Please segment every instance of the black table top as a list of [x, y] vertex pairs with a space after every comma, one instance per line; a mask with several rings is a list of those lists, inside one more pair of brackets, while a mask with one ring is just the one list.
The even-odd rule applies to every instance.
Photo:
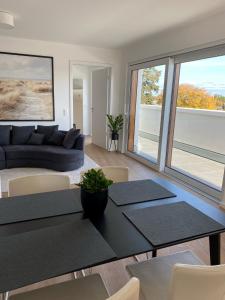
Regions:
[[177, 196], [159, 184], [152, 180], [136, 180], [138, 181], [133, 181], [117, 183], [113, 184], [109, 189], [109, 196], [113, 201], [118, 206], [122, 205], [133, 204], [142, 202], [151, 201], [173, 197]]
[[70, 189], [66, 190], [58, 191], [28, 195], [12, 197], [4, 198], [0, 199], [0, 225], [29, 220], [44, 218], [73, 213], [79, 212], [83, 211], [79, 200], [80, 198], [80, 189]]
[[67, 273], [84, 268], [90, 267], [97, 264], [103, 263], [116, 258], [115, 253], [88, 219], [69, 222], [62, 225], [48, 227], [37, 230], [30, 231], [5, 238], [0, 238], [0, 292], [8, 291], [22, 286]]
[[[124, 215], [123, 212], [126, 211], [148, 207], [154, 207], [158, 205], [173, 203], [184, 201], [188, 203], [213, 219], [225, 226], [225, 214], [218, 209], [208, 204], [187, 191], [173, 184], [169, 181], [164, 179], [158, 178], [155, 181], [171, 192], [177, 195], [175, 197], [154, 201], [150, 201], [122, 206], [117, 206], [113, 201], [109, 199], [107, 207], [103, 216], [99, 220], [91, 221], [111, 248], [112, 248], [118, 260], [124, 258], [134, 255], [151, 251], [155, 248]], [[83, 219], [83, 213], [78, 212], [73, 214], [63, 215], [53, 217], [3, 225], [0, 225], [0, 244], [2, 239], [13, 237], [21, 233], [34, 232], [40, 229], [47, 230], [52, 226], [63, 225], [69, 222], [78, 221]], [[68, 198], [73, 196], [64, 191], [63, 199]], [[17, 275], [19, 279], [20, 277], [21, 270], [18, 270]], [[68, 273], [72, 270], [68, 269], [65, 273]], [[11, 255], [9, 255], [7, 259], [11, 259]], [[21, 286], [28, 284], [24, 282]], [[78, 269], [85, 267], [86, 266], [82, 266]], [[57, 276], [56, 271], [54, 276]], [[198, 237], [193, 237], [194, 239]]]
[[208, 235], [225, 231], [225, 226], [217, 222], [197, 209], [185, 202], [177, 202], [179, 203], [174, 203], [139, 209], [130, 210], [124, 213], [127, 217], [150, 242], [154, 247], [158, 248], [163, 246], [165, 247], [171, 244], [190, 240], [197, 237], [210, 236]]

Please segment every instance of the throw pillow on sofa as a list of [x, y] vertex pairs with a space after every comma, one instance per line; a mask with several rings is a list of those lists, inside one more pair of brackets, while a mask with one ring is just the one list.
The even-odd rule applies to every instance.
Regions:
[[51, 136], [48, 141], [49, 143], [50, 144], [58, 146], [61, 146], [66, 135], [64, 132], [60, 131], [55, 131]]
[[73, 128], [69, 130], [66, 135], [63, 142], [63, 146], [68, 149], [72, 149], [75, 143], [77, 138], [79, 137], [80, 133], [80, 129], [75, 129]]
[[0, 146], [7, 145], [11, 144], [10, 143], [10, 134], [11, 126], [9, 125], [0, 125]]
[[12, 126], [12, 144], [15, 145], [22, 145], [26, 144], [31, 135], [34, 131], [35, 130], [35, 126]]
[[32, 133], [27, 143], [29, 145], [42, 145], [44, 140], [45, 135], [43, 134], [36, 133]]
[[52, 135], [54, 132], [58, 130], [59, 125], [43, 126], [45, 125], [38, 125], [37, 127], [37, 131], [35, 132], [42, 134], [46, 135], [45, 136], [44, 140], [44, 144], [49, 144], [49, 139]]

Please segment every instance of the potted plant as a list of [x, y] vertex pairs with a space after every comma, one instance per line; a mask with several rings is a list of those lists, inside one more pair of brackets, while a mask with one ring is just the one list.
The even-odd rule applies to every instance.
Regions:
[[114, 117], [111, 115], [107, 114], [108, 124], [109, 129], [110, 127], [111, 133], [111, 140], [113, 140], [114, 141], [119, 139], [119, 132], [123, 127], [123, 115], [121, 114], [115, 117]]
[[114, 182], [111, 180], [107, 179], [101, 169], [95, 170], [97, 169], [92, 169], [88, 171], [82, 176], [82, 180], [80, 184], [79, 184], [81, 188], [81, 202], [83, 209], [84, 213], [89, 217], [96, 217], [102, 215], [107, 205], [108, 199], [108, 187]]

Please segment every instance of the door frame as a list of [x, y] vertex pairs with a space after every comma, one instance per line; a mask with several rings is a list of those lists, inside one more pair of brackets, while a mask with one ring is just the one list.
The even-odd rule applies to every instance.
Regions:
[[110, 72], [109, 71], [109, 76], [108, 80], [109, 84], [108, 88], [107, 107], [107, 113], [110, 113], [111, 109], [112, 89], [111, 90], [112, 83], [112, 79], [113, 65], [109, 63], [105, 63], [96, 61], [92, 61], [74, 60], [70, 60], [69, 63], [69, 120], [70, 128], [74, 127], [73, 126], [73, 108], [74, 110], [73, 103], [73, 67], [74, 65], [87, 66], [93, 66], [105, 68], [109, 68]]
[[[110, 107], [111, 90], [112, 72], [112, 68], [110, 67], [100, 66], [100, 68], [92, 71], [105, 70], [107, 71], [107, 97], [106, 110], [106, 114], [109, 114], [111, 106]], [[109, 137], [109, 133], [107, 124], [107, 120], [106, 122], [105, 120], [105, 134], [106, 132], [105, 144], [104, 149], [108, 149]], [[92, 80], [93, 73], [92, 75], [91, 73], [91, 90], [93, 89]], [[92, 100], [92, 114], [93, 112], [93, 102]], [[91, 115], [91, 122], [92, 124], [92, 119], [93, 115]], [[106, 118], [104, 119], [106, 120]], [[93, 131], [92, 132], [93, 134]]]

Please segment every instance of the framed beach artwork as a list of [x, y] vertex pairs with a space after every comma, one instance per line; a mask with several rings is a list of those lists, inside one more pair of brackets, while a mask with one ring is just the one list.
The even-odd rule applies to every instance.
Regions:
[[40, 56], [0, 52], [0, 121], [54, 121], [55, 117], [54, 110], [54, 89], [53, 66], [53, 57]]

